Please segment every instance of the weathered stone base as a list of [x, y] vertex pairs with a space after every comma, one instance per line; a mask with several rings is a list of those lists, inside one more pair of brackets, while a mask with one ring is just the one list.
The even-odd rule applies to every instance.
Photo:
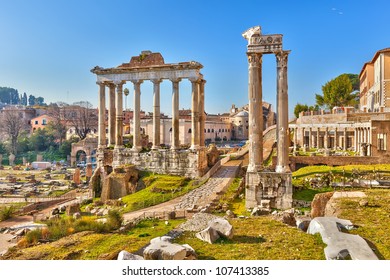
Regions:
[[[153, 150], [149, 152], [139, 152], [126, 148], [115, 148], [112, 152], [112, 167], [114, 168], [126, 164], [134, 165], [138, 170], [146, 170], [161, 174], [168, 174], [184, 176], [194, 178], [198, 178], [204, 175], [208, 170], [206, 151], [203, 147], [195, 151], [189, 150], [175, 150], [165, 149]], [[106, 160], [103, 160], [104, 164], [107, 164]], [[104, 153], [105, 158], [107, 153]]]
[[270, 208], [286, 209], [291, 208], [293, 200], [292, 197], [292, 173], [261, 172], [247, 172], [246, 177], [246, 208], [253, 208], [261, 204], [261, 200], [270, 200]]

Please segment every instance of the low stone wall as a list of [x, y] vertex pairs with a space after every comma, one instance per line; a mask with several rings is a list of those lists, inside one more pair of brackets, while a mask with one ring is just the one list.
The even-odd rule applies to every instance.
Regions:
[[149, 152], [141, 153], [135, 152], [130, 149], [124, 148], [124, 149], [113, 150], [113, 167], [116, 167], [125, 164], [135, 165], [138, 170], [146, 170], [161, 174], [168, 174], [184, 176], [192, 178], [199, 178], [207, 171], [207, 158], [205, 149], [200, 149], [196, 151], [186, 150], [173, 150], [167, 149], [153, 150]]
[[294, 171], [297, 169], [297, 165], [311, 166], [312, 165], [321, 165], [336, 166], [351, 165], [384, 164], [390, 164], [390, 158], [384, 157], [371, 157], [349, 156], [295, 156], [297, 157], [291, 156], [293, 157], [289, 157], [290, 164], [290, 168]]

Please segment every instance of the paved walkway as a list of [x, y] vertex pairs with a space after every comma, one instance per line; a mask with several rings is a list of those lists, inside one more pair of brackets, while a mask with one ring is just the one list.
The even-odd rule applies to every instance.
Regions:
[[177, 211], [197, 208], [200, 209], [211, 203], [215, 199], [217, 198], [219, 193], [226, 189], [234, 179], [240, 167], [241, 161], [239, 160], [232, 160], [221, 166], [220, 168], [206, 183], [183, 196], [174, 199], [151, 207], [132, 212], [126, 213], [123, 216], [124, 220], [128, 222], [143, 215], [146, 212], [160, 212]]

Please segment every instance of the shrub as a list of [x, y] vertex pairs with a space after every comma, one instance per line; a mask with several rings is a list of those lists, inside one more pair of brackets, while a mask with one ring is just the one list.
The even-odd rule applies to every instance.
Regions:
[[112, 229], [117, 229], [121, 227], [123, 220], [123, 218], [121, 214], [118, 210], [111, 210], [108, 212], [107, 225]]
[[10, 218], [14, 215], [15, 211], [15, 209], [12, 205], [10, 206], [6, 206], [0, 209], [0, 221], [2, 221], [6, 220]]
[[24, 245], [18, 245], [25, 248], [28, 243], [29, 244], [34, 244], [38, 243], [39, 240], [42, 239], [42, 230], [40, 229], [36, 229], [27, 233], [25, 237], [25, 242], [26, 240], [27, 244], [23, 244], [25, 243], [22, 242], [20, 243]]

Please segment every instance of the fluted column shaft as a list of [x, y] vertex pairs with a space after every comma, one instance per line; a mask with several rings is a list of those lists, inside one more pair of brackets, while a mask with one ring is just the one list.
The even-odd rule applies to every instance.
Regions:
[[290, 170], [289, 166], [288, 151], [289, 147], [288, 124], [288, 92], [287, 69], [288, 55], [291, 51], [281, 51], [276, 53], [277, 69], [277, 159], [276, 172], [289, 172]]
[[136, 81], [132, 81], [134, 85], [134, 103], [133, 124], [133, 150], [138, 152], [142, 149], [140, 139], [141, 138], [140, 133], [140, 96], [141, 92], [140, 89], [141, 83], [144, 81], [140, 80], [134, 80]]
[[317, 131], [316, 146], [317, 149], [321, 148], [320, 147], [320, 129], [318, 126]]
[[249, 105], [249, 162], [247, 171], [252, 172], [262, 171], [263, 167], [263, 123], [262, 100], [262, 55], [255, 53], [247, 53], [249, 65], [248, 93]]
[[298, 135], [297, 136], [298, 132], [298, 128], [296, 126], [294, 129], [294, 143], [293, 150], [296, 151], [297, 151], [297, 147]]
[[335, 134], [334, 145], [334, 149], [337, 150], [338, 140], [338, 130], [336, 126], [335, 130]]
[[344, 128], [344, 145], [343, 150], [347, 150], [347, 128]]
[[171, 144], [171, 149], [179, 149], [180, 145], [179, 140], [179, 83], [182, 79], [173, 79], [171, 80], [172, 84], [172, 132], [171, 137], [172, 135]]
[[115, 123], [116, 128], [115, 147], [118, 148], [123, 146], [123, 82], [117, 82], [116, 84], [115, 82], [116, 88], [116, 105], [115, 103], [116, 109], [116, 125]]
[[356, 128], [354, 128], [354, 138], [355, 152], [358, 152], [358, 129]]
[[106, 112], [105, 103], [105, 84], [103, 83], [98, 82], [99, 88], [99, 93], [98, 112], [99, 112], [98, 119], [98, 144], [99, 148], [104, 148], [106, 145], [106, 139], [105, 118], [105, 110]]
[[314, 147], [314, 139], [312, 131], [312, 127], [310, 127], [309, 130], [309, 149]]
[[328, 138], [329, 136], [328, 131], [328, 127], [325, 128], [324, 143], [324, 148], [327, 149], [329, 148], [328, 141], [329, 143]]
[[158, 80], [152, 80], [153, 84], [153, 135], [153, 144], [152, 149], [158, 149], [160, 145], [160, 86], [161, 80], [157, 79]]
[[195, 150], [199, 148], [199, 106], [198, 101], [199, 93], [198, 95], [199, 89], [199, 81], [197, 80], [191, 80], [192, 88], [192, 105], [191, 114], [192, 118], [191, 129], [191, 145], [190, 149]]
[[199, 143], [200, 147], [204, 147], [205, 143], [205, 131], [204, 133], [205, 126], [204, 99], [204, 90], [206, 81], [205, 80], [201, 80], [199, 87], [200, 89], [199, 94], [199, 98], [198, 103], [199, 101]]
[[109, 85], [109, 94], [108, 105], [109, 109], [108, 118], [108, 135], [109, 133], [108, 145], [115, 145], [115, 125], [116, 121], [115, 114], [116, 114], [115, 107], [115, 85], [111, 83]]

